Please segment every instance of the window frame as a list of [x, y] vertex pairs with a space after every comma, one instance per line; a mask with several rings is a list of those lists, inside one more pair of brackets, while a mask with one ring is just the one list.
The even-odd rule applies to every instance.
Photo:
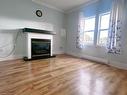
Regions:
[[[94, 29], [95, 30], [91, 30], [85, 31], [85, 29], [84, 27], [83, 34], [84, 35], [85, 35], [86, 32], [93, 32], [93, 39], [92, 43], [89, 43], [84, 41], [85, 39], [85, 38], [83, 35], [83, 42], [87, 45], [93, 45], [94, 44], [94, 40], [95, 36], [94, 37], [95, 33], [96, 21], [96, 16], [92, 16], [88, 17], [84, 17], [84, 23], [84, 25], [86, 21], [85, 20], [92, 19], [94, 18], [95, 20], [94, 24], [95, 22]], [[85, 25], [84, 26], [85, 28]]]
[[[98, 26], [97, 39], [97, 44], [96, 42], [97, 46], [106, 47], [104, 46], [106, 45], [102, 44], [99, 43], [100, 39], [100, 35], [101, 31], [106, 31], [107, 30], [109, 34], [109, 28], [103, 29], [101, 29], [101, 17], [105, 15], [109, 15], [107, 14], [111, 15], [111, 14], [110, 10], [109, 12], [107, 12], [99, 14]], [[110, 17], [109, 20], [110, 21]], [[111, 22], [109, 22], [109, 23], [110, 23]], [[108, 37], [107, 36], [107, 38], [108, 38]]]

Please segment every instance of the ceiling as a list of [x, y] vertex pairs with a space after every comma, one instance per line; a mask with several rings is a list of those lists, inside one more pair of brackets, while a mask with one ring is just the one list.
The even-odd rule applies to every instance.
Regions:
[[49, 6], [53, 8], [55, 8], [63, 11], [67, 11], [72, 9], [78, 6], [88, 2], [89, 1], [93, 1], [91, 0], [32, 0], [39, 3], [40, 3], [44, 5], [44, 4]]

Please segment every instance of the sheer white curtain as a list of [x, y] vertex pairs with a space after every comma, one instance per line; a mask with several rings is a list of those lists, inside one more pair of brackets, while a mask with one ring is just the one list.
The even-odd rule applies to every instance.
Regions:
[[76, 42], [76, 47], [81, 49], [85, 46], [83, 41], [84, 31], [85, 26], [84, 28], [85, 23], [84, 19], [85, 20], [83, 12], [80, 12], [79, 14], [79, 18], [78, 22], [79, 20], [78, 25], [78, 32]]
[[125, 0], [113, 0], [113, 3], [111, 13], [110, 26], [109, 35], [108, 39], [109, 37], [108, 44], [108, 53], [119, 54], [121, 54], [121, 48], [122, 50], [121, 45], [122, 35], [124, 20], [125, 15], [124, 14], [124, 10], [125, 4], [124, 6]]
[[76, 47], [82, 49], [86, 46], [86, 43], [84, 41], [84, 35], [86, 27], [85, 24], [85, 19], [91, 17], [96, 16], [96, 14], [98, 6], [98, 2], [96, 1], [92, 2], [90, 4], [86, 5], [84, 5], [84, 6], [79, 12], [79, 13], [78, 22], [79, 20], [78, 25], [77, 37], [76, 42]]

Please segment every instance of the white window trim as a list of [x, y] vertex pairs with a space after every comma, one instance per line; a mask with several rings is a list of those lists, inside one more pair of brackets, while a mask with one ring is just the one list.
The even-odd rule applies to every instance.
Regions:
[[112, 12], [108, 12], [100, 14], [99, 13], [99, 17], [98, 30], [97, 37], [97, 41], [96, 45], [100, 47], [107, 47], [104, 45], [99, 44], [100, 36], [100, 31], [109, 30], [109, 28], [105, 29], [100, 29], [101, 23], [101, 17], [105, 15], [110, 14]]
[[[96, 16], [92, 16], [84, 18], [84, 23], [85, 21], [86, 20], [90, 19], [95, 18], [95, 23], [96, 21]], [[94, 30], [85, 31], [84, 29], [84, 33], [87, 32], [93, 32], [94, 33], [93, 36], [93, 40], [94, 38], [95, 31], [95, 27], [96, 27], [95, 25]], [[85, 45], [89, 46], [93, 46], [94, 44], [94, 40], [93, 41], [92, 43], [87, 43], [85, 42], [84, 41]], [[84, 38], [83, 37], [83, 39], [84, 39]]]

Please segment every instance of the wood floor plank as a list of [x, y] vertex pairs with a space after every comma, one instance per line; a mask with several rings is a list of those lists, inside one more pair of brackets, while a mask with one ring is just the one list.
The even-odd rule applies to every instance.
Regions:
[[86, 60], [66, 55], [60, 55], [55, 58], [30, 61], [24, 62], [26, 61], [20, 60], [10, 61], [0, 62], [0, 95], [127, 95], [127, 71], [108, 66], [103, 64]]

